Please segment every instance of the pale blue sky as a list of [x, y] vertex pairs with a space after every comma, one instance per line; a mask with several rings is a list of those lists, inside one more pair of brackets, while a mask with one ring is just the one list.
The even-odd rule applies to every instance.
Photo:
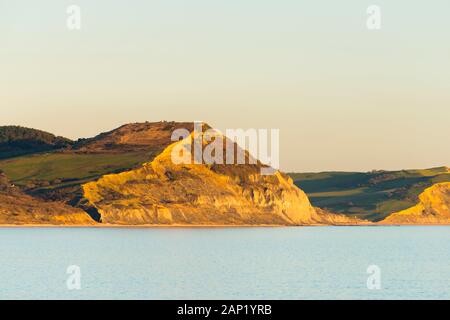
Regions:
[[[337, 1], [264, 0], [116, 1], [0, 0], [0, 125], [17, 124], [38, 128], [71, 138], [88, 137], [128, 122], [168, 120], [203, 120], [219, 128], [279, 128], [281, 136], [281, 168], [288, 171], [357, 170], [413, 168], [450, 165], [450, 40], [449, 0], [417, 1], [396, 0], [382, 1], [349, 0]], [[66, 7], [71, 4], [79, 5], [82, 11], [82, 31], [68, 31], [66, 27]], [[366, 8], [373, 4], [381, 6], [382, 30], [370, 31], [366, 28]]]

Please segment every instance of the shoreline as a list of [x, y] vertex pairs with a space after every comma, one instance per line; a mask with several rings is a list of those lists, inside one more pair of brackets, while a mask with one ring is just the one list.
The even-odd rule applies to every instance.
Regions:
[[286, 228], [309, 227], [392, 227], [415, 226], [425, 227], [426, 226], [450, 226], [450, 224], [384, 224], [371, 223], [367, 224], [339, 224], [335, 225], [331, 224], [327, 225], [323, 224], [293, 225], [263, 225], [265, 224], [257, 225], [222, 225], [218, 224], [210, 225], [187, 225], [183, 224], [165, 225], [153, 225], [153, 224], [137, 225], [101, 224], [91, 225], [65, 225], [43, 224], [0, 224], [0, 229], [29, 228], [77, 228], [122, 229], [151, 229], [155, 228], [160, 229], [216, 229], [221, 228], [225, 229], [230, 228]]

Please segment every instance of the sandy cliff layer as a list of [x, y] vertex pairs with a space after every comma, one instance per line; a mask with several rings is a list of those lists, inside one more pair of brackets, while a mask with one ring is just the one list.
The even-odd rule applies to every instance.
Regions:
[[89, 204], [97, 209], [103, 223], [140, 225], [145, 224], [210, 225], [261, 225], [344, 224], [355, 223], [355, 221], [339, 215], [328, 214], [313, 208], [304, 192], [296, 187], [288, 176], [280, 172], [270, 175], [260, 175], [262, 163], [250, 164], [215, 165], [195, 164], [174, 164], [171, 158], [173, 148], [182, 143], [186, 143], [186, 139], [169, 146], [151, 162], [138, 169], [118, 174], [106, 175], [97, 181], [83, 185], [84, 195]]
[[0, 224], [7, 225], [9, 224], [14, 225], [47, 224], [56, 225], [91, 225], [95, 223], [93, 219], [83, 210], [71, 207], [59, 202], [47, 202], [30, 196], [23, 193], [11, 184], [3, 173], [0, 173]]
[[436, 184], [426, 189], [423, 193], [419, 195], [419, 203], [412, 207], [402, 211], [391, 214], [387, 218], [380, 222], [380, 224], [450, 224], [450, 182]]

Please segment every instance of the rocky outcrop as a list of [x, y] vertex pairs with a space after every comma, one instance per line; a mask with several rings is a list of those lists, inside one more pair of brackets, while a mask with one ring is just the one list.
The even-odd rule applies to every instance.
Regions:
[[419, 195], [419, 203], [413, 207], [391, 214], [387, 218], [380, 222], [380, 224], [424, 224], [450, 224], [450, 182], [444, 182], [435, 184], [427, 189]]
[[[85, 200], [99, 212], [102, 223], [129, 225], [282, 225], [341, 224], [354, 224], [358, 221], [343, 216], [330, 214], [312, 207], [305, 193], [294, 185], [291, 178], [278, 171], [271, 175], [261, 175], [261, 168], [265, 166], [259, 162], [252, 164], [175, 164], [171, 157], [175, 147], [188, 143], [192, 145], [192, 135], [185, 139], [172, 144], [168, 147], [151, 162], [144, 164], [141, 168], [122, 173], [107, 175], [95, 182], [86, 183], [83, 187]], [[247, 161], [250, 156], [245, 152]], [[238, 150], [238, 145], [233, 146]]]
[[95, 222], [87, 213], [80, 209], [74, 208], [59, 202], [50, 202], [41, 200], [25, 194], [21, 191], [8, 180], [4, 173], [0, 172], [0, 224], [7, 225], [93, 225]]

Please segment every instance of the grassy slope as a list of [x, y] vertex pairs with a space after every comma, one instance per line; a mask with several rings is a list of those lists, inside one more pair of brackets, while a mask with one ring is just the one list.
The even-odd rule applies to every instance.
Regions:
[[127, 170], [151, 159], [150, 155], [145, 153], [105, 154], [87, 154], [65, 153], [54, 152], [20, 157], [0, 161], [0, 169], [3, 170], [13, 183], [33, 190], [57, 188], [69, 185], [74, 185], [89, 181], [96, 179], [105, 174]]
[[[81, 184], [95, 180], [106, 174], [116, 173], [129, 170], [153, 159], [166, 145], [171, 143], [171, 133], [173, 128], [188, 125], [183, 123], [167, 122], [150, 123], [146, 122], [125, 125], [106, 133], [101, 134], [93, 138], [74, 142], [43, 131], [15, 126], [8, 126], [0, 127], [0, 170], [3, 170], [13, 183], [17, 185], [28, 194], [52, 201], [63, 201], [67, 203], [77, 205], [77, 199], [81, 198]], [[83, 146], [84, 150], [77, 149], [79, 143]]]
[[289, 174], [294, 180], [296, 185], [303, 189], [308, 195], [313, 205], [328, 209], [332, 211], [377, 221], [392, 213], [415, 205], [418, 200], [417, 196], [427, 187], [439, 182], [450, 181], [450, 174], [445, 166], [423, 170], [379, 171], [365, 173], [351, 172], [296, 173]]

